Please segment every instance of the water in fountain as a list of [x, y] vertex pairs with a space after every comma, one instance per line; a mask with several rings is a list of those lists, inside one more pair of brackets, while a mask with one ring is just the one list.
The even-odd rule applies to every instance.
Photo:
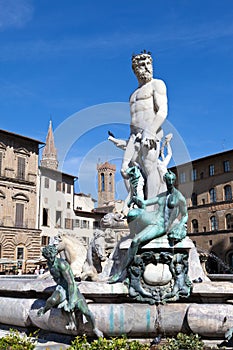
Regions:
[[[233, 267], [228, 264], [227, 264], [221, 259], [214, 254], [203, 248], [198, 245], [196, 245], [196, 247], [199, 253], [200, 252], [206, 254], [209, 258], [213, 259], [223, 270], [226, 273], [233, 273]], [[210, 273], [212, 273], [212, 271], [208, 271]], [[207, 270], [208, 270], [208, 264], [207, 266]], [[211, 270], [210, 266], [209, 269], [210, 270]]]

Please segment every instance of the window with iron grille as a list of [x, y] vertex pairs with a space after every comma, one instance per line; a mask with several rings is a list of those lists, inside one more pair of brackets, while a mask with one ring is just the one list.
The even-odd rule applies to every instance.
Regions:
[[22, 247], [17, 247], [17, 261], [18, 259], [23, 260], [24, 258], [24, 248]]

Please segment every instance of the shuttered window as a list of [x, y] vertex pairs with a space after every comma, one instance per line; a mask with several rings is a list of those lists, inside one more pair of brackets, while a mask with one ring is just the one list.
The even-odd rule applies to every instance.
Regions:
[[18, 157], [18, 172], [17, 174], [19, 179], [25, 179], [25, 158], [22, 157]]
[[24, 204], [20, 203], [16, 203], [16, 207], [15, 220], [15, 226], [18, 227], [23, 227], [24, 211]]
[[73, 228], [72, 223], [73, 225], [72, 219], [68, 218], [65, 218], [65, 229], [71, 229], [72, 231]]

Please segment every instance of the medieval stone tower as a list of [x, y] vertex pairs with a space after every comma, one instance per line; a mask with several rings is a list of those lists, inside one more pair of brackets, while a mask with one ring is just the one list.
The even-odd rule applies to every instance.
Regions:
[[108, 202], [116, 200], [115, 199], [115, 178], [116, 166], [107, 162], [106, 162], [102, 164], [97, 164], [98, 178], [98, 207], [101, 207]]
[[53, 132], [52, 127], [52, 121], [50, 121], [50, 122], [46, 139], [46, 144], [43, 150], [43, 152], [41, 162], [41, 166], [44, 167], [52, 169], [57, 170], [58, 168], [57, 151], [55, 147], [54, 140]]

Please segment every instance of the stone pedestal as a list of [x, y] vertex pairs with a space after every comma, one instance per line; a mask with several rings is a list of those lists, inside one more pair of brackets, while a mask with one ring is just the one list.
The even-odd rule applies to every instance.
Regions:
[[[188, 297], [191, 291], [192, 281], [197, 280], [201, 281], [208, 280], [203, 271], [193, 242], [187, 237], [180, 242], [173, 245], [170, 244], [166, 235], [153, 240], [139, 249], [134, 260], [128, 269], [129, 287], [129, 293], [132, 298], [142, 302], [147, 302], [151, 304], [178, 300], [182, 297]], [[120, 255], [126, 255], [132, 241], [133, 240], [129, 239], [120, 244], [119, 248], [122, 252], [126, 252]]]
[[[105, 336], [119, 336], [126, 333], [129, 338], [153, 338], [157, 335], [174, 336], [179, 332], [190, 332], [197, 333], [204, 339], [224, 339], [224, 334], [233, 324], [233, 307], [232, 302], [233, 286], [232, 282], [212, 282], [194, 283], [191, 295], [182, 303], [178, 302], [155, 305], [151, 305], [147, 303], [136, 303], [128, 297], [128, 289], [123, 283], [109, 284], [98, 282], [81, 282], [78, 287], [85, 297], [92, 312], [95, 316], [97, 327], [102, 330]], [[37, 317], [37, 311], [44, 305], [46, 300], [51, 294], [55, 287], [54, 282], [49, 278], [44, 279], [40, 276], [36, 278], [21, 277], [0, 277], [0, 323], [14, 328], [18, 326], [26, 328], [37, 327], [49, 333], [65, 334], [72, 336], [86, 334], [94, 337], [91, 325], [80, 317], [77, 331], [66, 330], [66, 325], [68, 321], [67, 315], [59, 309], [53, 309], [41, 317]]]

